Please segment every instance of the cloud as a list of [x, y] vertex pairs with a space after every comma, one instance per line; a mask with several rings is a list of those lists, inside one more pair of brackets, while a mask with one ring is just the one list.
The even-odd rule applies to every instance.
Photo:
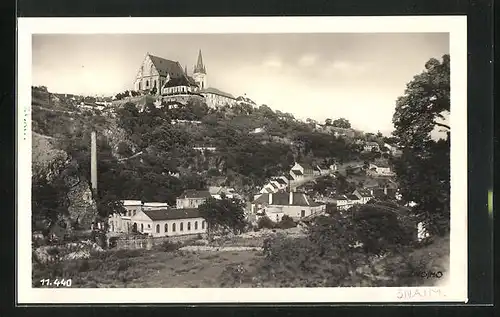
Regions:
[[300, 66], [311, 66], [315, 64], [317, 60], [317, 55], [313, 54], [306, 54], [301, 57], [298, 62]]
[[360, 63], [356, 63], [345, 61], [334, 61], [329, 64], [326, 68], [329, 71], [335, 71], [344, 73], [349, 74], [356, 74], [364, 72], [367, 70], [367, 65]]
[[263, 62], [263, 64], [265, 67], [276, 68], [280, 68], [282, 65], [282, 63], [280, 59], [276, 57], [271, 57], [269, 58]]

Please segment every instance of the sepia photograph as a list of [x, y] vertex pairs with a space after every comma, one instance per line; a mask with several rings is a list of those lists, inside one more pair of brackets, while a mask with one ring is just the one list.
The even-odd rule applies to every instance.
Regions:
[[359, 18], [324, 18], [301, 18], [245, 18], [177, 19], [120, 19], [113, 25], [104, 19], [20, 19], [20, 35], [18, 121], [21, 125], [19, 134], [18, 283], [18, 296], [37, 302], [259, 302], [298, 301], [302, 302], [443, 301], [466, 301], [467, 238], [466, 55], [466, 19], [448, 17], [368, 19], [364, 25]]

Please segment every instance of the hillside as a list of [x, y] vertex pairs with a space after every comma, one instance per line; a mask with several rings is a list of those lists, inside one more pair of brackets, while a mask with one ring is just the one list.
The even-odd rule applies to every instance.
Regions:
[[[174, 107], [165, 104], [154, 106], [152, 98], [143, 98], [144, 107], [129, 102], [103, 110], [91, 110], [79, 107], [72, 96], [53, 94], [33, 88], [33, 132], [52, 142], [53, 147], [68, 154], [68, 159], [76, 162], [78, 175], [89, 180], [90, 131], [97, 130], [98, 138], [99, 196], [121, 199], [141, 199], [147, 201], [162, 201], [174, 203], [177, 196], [187, 188], [200, 189], [212, 184], [224, 184], [232, 187], [251, 198], [257, 187], [263, 185], [270, 177], [286, 173], [296, 160], [309, 163], [328, 163], [334, 160], [348, 161], [359, 157], [359, 147], [346, 139], [331, 134], [314, 131], [314, 126], [295, 119], [293, 115], [272, 110], [264, 105], [257, 108], [244, 103], [215, 110], [194, 99], [186, 104]], [[44, 155], [43, 146], [36, 146], [33, 155]], [[213, 147], [215, 151], [197, 150], [196, 147]], [[179, 177], [170, 176], [174, 173], [180, 173]]]

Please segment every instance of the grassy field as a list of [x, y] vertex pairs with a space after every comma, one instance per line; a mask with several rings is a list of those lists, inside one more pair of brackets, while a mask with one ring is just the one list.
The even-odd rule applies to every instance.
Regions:
[[40, 280], [46, 278], [72, 279], [72, 287], [95, 288], [121, 288], [126, 287], [149, 288], [198, 287], [223, 287], [228, 283], [221, 279], [221, 275], [228, 266], [242, 265], [247, 270], [251, 270], [252, 266], [259, 262], [262, 257], [261, 252], [257, 251], [219, 252], [194, 252], [182, 251], [166, 252], [159, 250], [119, 250], [117, 251], [109, 251], [89, 259], [69, 261], [47, 265], [34, 264], [33, 287], [40, 287]]
[[[40, 279], [72, 279], [72, 287], [81, 288], [209, 288], [232, 287], [302, 287], [321, 286], [325, 279], [334, 279], [341, 276], [338, 263], [319, 257], [312, 257], [303, 246], [309, 245], [305, 238], [290, 232], [286, 236], [293, 239], [288, 245], [290, 249], [278, 252], [282, 261], [276, 262], [265, 257], [262, 251], [192, 251], [180, 250], [176, 247], [160, 245], [150, 250], [139, 249], [135, 250], [111, 250], [93, 254], [90, 259], [70, 260], [47, 264], [33, 264], [33, 287], [41, 287]], [[419, 271], [442, 271], [446, 280], [449, 257], [449, 238], [436, 240], [433, 244], [414, 249], [404, 256], [394, 255], [369, 261], [374, 269], [368, 269], [367, 262], [360, 262], [358, 266], [359, 272], [337, 286], [428, 286], [445, 280], [421, 279], [411, 274]], [[260, 243], [258, 236], [245, 236], [232, 238], [220, 246], [242, 246], [250, 244]], [[306, 260], [306, 270], [300, 265], [300, 259]]]

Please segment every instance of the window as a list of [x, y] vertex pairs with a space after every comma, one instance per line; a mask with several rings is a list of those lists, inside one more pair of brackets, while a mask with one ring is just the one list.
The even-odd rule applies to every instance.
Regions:
[[151, 226], [152, 225], [148, 224], [148, 228], [151, 228]]
[[173, 223], [172, 226], [172, 231], [175, 232], [176, 230], [176, 223]]
[[191, 224], [189, 221], [187, 224], [187, 230], [190, 231], [191, 229]]
[[156, 233], [160, 233], [160, 226], [158, 223], [156, 226]]
[[205, 221], [202, 221], [202, 229], [205, 229]]
[[301, 210], [301, 217], [305, 217], [305, 210]]
[[144, 230], [144, 226], [141, 222], [141, 232], [145, 231]]
[[198, 228], [198, 223], [196, 220], [194, 223], [194, 229], [197, 230]]
[[183, 231], [183, 224], [181, 221], [180, 226], [180, 231]]
[[164, 226], [164, 232], [168, 232], [168, 225], [167, 222]]
[[149, 86], [149, 80], [147, 80], [146, 83], [146, 88], [150, 87]]

